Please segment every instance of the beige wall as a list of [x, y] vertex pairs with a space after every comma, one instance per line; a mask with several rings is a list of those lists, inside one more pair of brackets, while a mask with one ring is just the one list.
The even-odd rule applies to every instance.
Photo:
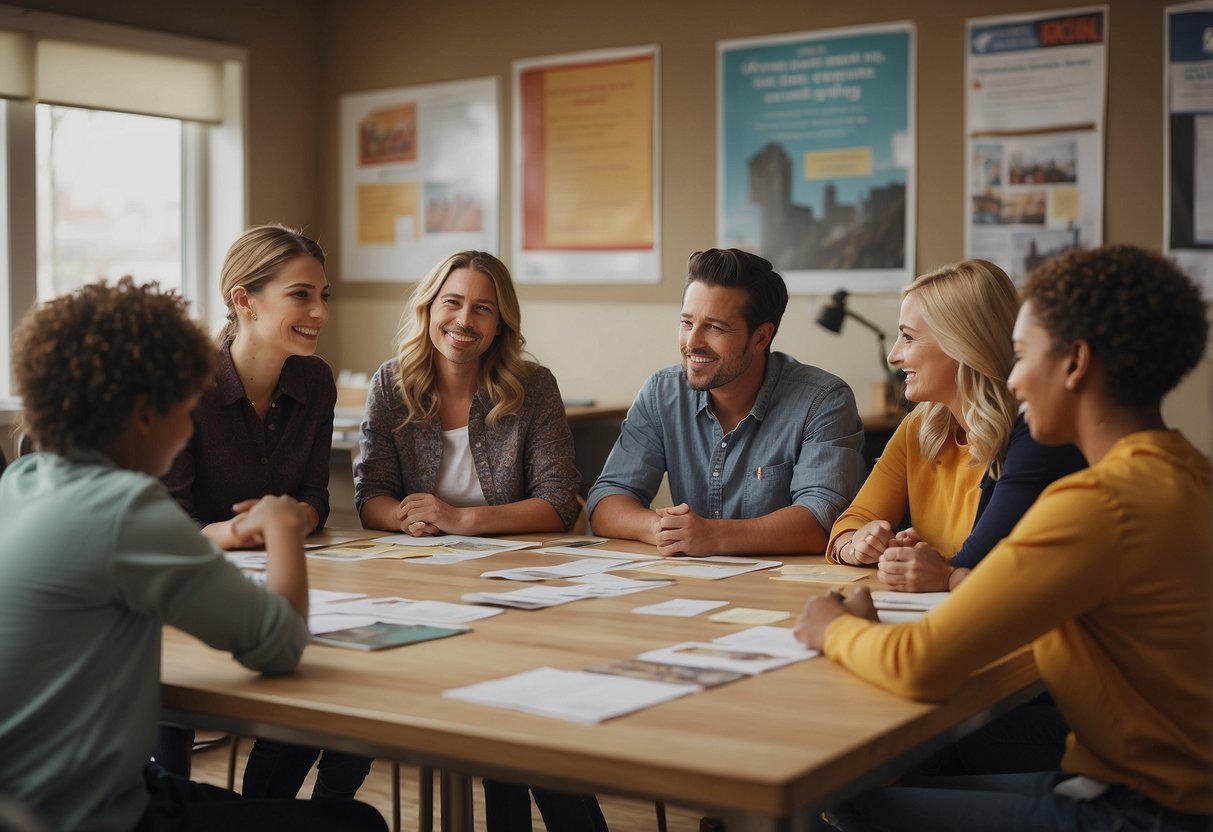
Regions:
[[[321, 348], [335, 367], [371, 371], [390, 354], [407, 287], [342, 282], [338, 263], [337, 100], [345, 92], [486, 76], [501, 78], [503, 125], [508, 122], [510, 63], [514, 59], [579, 50], [654, 43], [661, 47], [663, 280], [660, 284], [628, 287], [522, 287], [524, 327], [532, 353], [556, 372], [566, 396], [627, 402], [650, 371], [675, 361], [675, 323], [686, 255], [714, 242], [716, 40], [903, 19], [917, 22], [918, 271], [957, 259], [963, 254], [963, 17], [1075, 5], [1038, 0], [971, 0], [962, 6], [930, 0], [909, 0], [894, 7], [882, 0], [810, 5], [799, 0], [765, 0], [739, 11], [735, 1], [618, 0], [608, 4], [564, 0], [425, 2], [390, 0], [215, 0], [204, 4], [165, 3], [160, 0], [29, 0], [27, 7], [243, 45], [249, 47], [249, 215], [252, 222], [280, 220], [313, 230], [329, 251], [336, 292], [331, 326]], [[1106, 175], [1106, 239], [1159, 247], [1162, 222], [1162, 11], [1166, 0], [1111, 0]], [[863, 409], [871, 382], [879, 378], [873, 335], [853, 325], [836, 337], [814, 326], [812, 308], [821, 298], [794, 297], [775, 346], [844, 376], [853, 386]], [[1167, 416], [1208, 452], [1213, 451], [1213, 363], [1208, 358], [1167, 402]], [[896, 322], [896, 297], [857, 298], [855, 308], [892, 332]], [[509, 236], [509, 170], [503, 172], [502, 240]], [[509, 135], [502, 135], [508, 160]]]
[[[486, 76], [501, 78], [503, 126], [509, 122], [511, 60], [579, 50], [655, 43], [661, 47], [663, 276], [660, 284], [622, 287], [521, 287], [525, 333], [533, 354], [555, 372], [566, 396], [628, 402], [649, 371], [676, 361], [676, 323], [686, 255], [714, 243], [715, 153], [715, 45], [717, 40], [904, 19], [917, 23], [918, 121], [917, 251], [919, 272], [960, 258], [963, 253], [963, 97], [964, 17], [1070, 7], [1076, 4], [1031, 0], [973, 0], [963, 5], [914, 0], [893, 6], [880, 0], [810, 5], [799, 0], [765, 0], [739, 11], [735, 2], [686, 3], [621, 0], [609, 4], [544, 0], [523, 4], [484, 0], [453, 3], [362, 0], [325, 5], [321, 104], [321, 217], [335, 255], [339, 213], [337, 103], [341, 93]], [[1106, 179], [1106, 240], [1162, 246], [1162, 164], [1163, 0], [1111, 0], [1110, 5]], [[368, 372], [390, 355], [408, 286], [343, 283], [334, 256], [335, 330], [326, 336], [328, 355], [338, 366]], [[836, 337], [813, 325], [815, 297], [794, 297], [775, 346], [839, 374], [852, 385], [864, 410], [872, 382], [880, 379], [874, 335], [853, 325]], [[1167, 416], [1208, 453], [1213, 450], [1213, 365], [1208, 358], [1167, 402]], [[855, 308], [893, 333], [899, 303], [894, 295], [858, 299]], [[511, 217], [504, 195], [502, 241], [509, 240]], [[509, 158], [509, 134], [503, 128], [504, 160]], [[510, 187], [508, 169], [503, 172], [503, 196]]]

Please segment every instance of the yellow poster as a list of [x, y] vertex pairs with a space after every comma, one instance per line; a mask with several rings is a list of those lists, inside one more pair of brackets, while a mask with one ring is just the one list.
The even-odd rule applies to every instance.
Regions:
[[541, 77], [524, 86], [524, 107], [540, 108], [541, 118], [529, 120], [530, 129], [523, 139], [534, 143], [527, 156], [530, 163], [524, 174], [528, 191], [525, 224], [528, 249], [651, 249], [654, 243], [653, 176], [653, 56], [532, 69]]
[[416, 240], [420, 235], [418, 186], [415, 180], [397, 183], [370, 183], [357, 185], [357, 238], [359, 244], [389, 244], [397, 242], [398, 221], [404, 217], [411, 227], [411, 239]]

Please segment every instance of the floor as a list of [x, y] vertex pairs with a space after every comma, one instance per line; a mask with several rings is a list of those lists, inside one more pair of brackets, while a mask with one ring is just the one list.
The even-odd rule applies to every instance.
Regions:
[[[601, 804], [611, 832], [650, 832], [657, 829], [655, 806], [651, 802], [602, 797]], [[392, 820], [391, 779], [392, 766], [388, 761], [376, 760], [371, 772], [358, 794], [358, 798], [377, 807], [390, 826]], [[198, 781], [221, 786], [226, 785], [230, 747], [227, 742], [216, 747], [194, 754], [192, 778]], [[417, 830], [419, 788], [416, 768], [401, 765], [401, 829]], [[667, 821], [669, 832], [698, 832], [700, 812], [666, 806]], [[482, 791], [477, 783], [474, 792], [474, 810], [477, 832], [484, 830]], [[250, 742], [246, 738], [239, 743], [235, 785], [238, 790]], [[435, 787], [434, 802], [434, 828], [439, 829], [440, 801]], [[314, 776], [314, 768], [300, 793], [305, 797], [310, 793]], [[538, 832], [544, 829], [541, 817], [535, 811], [533, 828]], [[199, 734], [199, 740], [206, 739], [209, 735]]]

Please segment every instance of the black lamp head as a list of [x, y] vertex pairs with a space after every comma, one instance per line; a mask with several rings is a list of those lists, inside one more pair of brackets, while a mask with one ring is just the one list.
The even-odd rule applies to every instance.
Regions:
[[846, 303], [848, 294], [846, 290], [840, 289], [833, 294], [829, 303], [823, 307], [817, 318], [818, 325], [834, 333], [840, 333], [847, 314]]

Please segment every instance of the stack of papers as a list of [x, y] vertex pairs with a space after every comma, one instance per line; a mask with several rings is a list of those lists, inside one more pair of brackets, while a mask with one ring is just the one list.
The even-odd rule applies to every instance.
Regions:
[[485, 557], [504, 552], [521, 550], [541, 546], [537, 541], [513, 541], [488, 538], [447, 535], [421, 537], [402, 534], [378, 538], [376, 542], [417, 549], [417, 554], [411, 557], [409, 562], [414, 564], [447, 565]]
[[873, 602], [877, 610], [878, 619], [883, 623], [901, 623], [920, 619], [928, 611], [950, 597], [950, 592], [915, 593], [892, 591], [878, 591], [872, 593]]
[[502, 610], [489, 609], [479, 606], [433, 601], [417, 601], [399, 597], [388, 597], [369, 599], [364, 597], [360, 600], [352, 600], [347, 603], [329, 603], [314, 611], [318, 613], [370, 616], [380, 621], [393, 621], [407, 623], [452, 624], [463, 624], [501, 614]]
[[538, 550], [538, 552], [544, 554], [569, 555], [581, 557], [593, 557], [625, 560], [629, 562], [643, 560], [651, 561], [660, 560], [660, 556], [649, 554], [641, 554], [597, 548], [588, 548], [578, 545], [576, 546], [547, 546]]
[[792, 628], [754, 627], [710, 642], [686, 642], [640, 654], [638, 658], [645, 661], [689, 667], [706, 668], [754, 675], [817, 656], [818, 652], [805, 647], [796, 640]]
[[628, 565], [632, 560], [620, 560], [596, 557], [567, 562], [556, 566], [537, 567], [526, 567], [485, 572], [481, 574], [481, 578], [496, 578], [519, 581], [538, 581], [552, 579], [565, 579], [599, 573]]
[[771, 580], [792, 582], [811, 583], [828, 583], [832, 584], [857, 581], [876, 573], [874, 570], [846, 565], [825, 563], [821, 564], [806, 564], [784, 565], [778, 575], [771, 576]]
[[559, 605], [586, 598], [610, 597], [635, 593], [663, 586], [672, 585], [673, 581], [653, 580], [636, 580], [600, 573], [570, 578], [574, 585], [568, 586], [539, 585], [508, 592], [485, 592], [464, 594], [460, 600], [470, 603], [498, 605], [526, 609], [539, 609]]

